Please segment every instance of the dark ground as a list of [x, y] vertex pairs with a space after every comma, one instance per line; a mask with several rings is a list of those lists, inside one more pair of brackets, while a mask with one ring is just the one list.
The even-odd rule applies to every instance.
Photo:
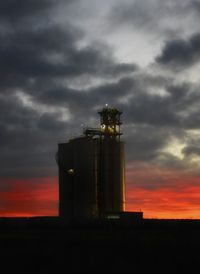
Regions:
[[185, 274], [200, 273], [200, 220], [145, 220], [131, 224], [121, 224], [112, 222], [106, 223], [65, 226], [60, 224], [57, 218], [42, 218], [16, 219], [0, 218], [0, 255], [1, 269], [5, 269], [0, 273], [56, 273], [128, 273], [165, 273], [172, 274], [176, 273]]

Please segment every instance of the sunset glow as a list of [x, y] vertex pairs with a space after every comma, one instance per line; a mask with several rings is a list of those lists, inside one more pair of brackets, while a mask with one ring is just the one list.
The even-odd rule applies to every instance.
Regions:
[[33, 179], [24, 179], [18, 180], [10, 179], [6, 181], [10, 188], [0, 192], [0, 199], [1, 203], [0, 214], [1, 217], [21, 217], [28, 216], [26, 217], [35, 216], [54, 216], [58, 215], [58, 189], [57, 178], [37, 178]]
[[[200, 219], [200, 186], [197, 185], [199, 178], [190, 178], [190, 182], [183, 178], [183, 182], [177, 181], [171, 181], [171, 187], [162, 187], [155, 189], [146, 189], [138, 186], [133, 182], [128, 182], [126, 186], [126, 211], [144, 211], [144, 218], [187, 219]], [[58, 185], [57, 178], [50, 178], [23, 179], [19, 180], [10, 179], [6, 182], [11, 186], [6, 190], [0, 193], [1, 206], [0, 213], [0, 217], [20, 217], [43, 216], [58, 216]]]
[[[135, 171], [130, 169], [127, 173], [128, 180], [126, 186], [126, 211], [144, 211], [144, 218], [185, 219], [200, 219], [200, 188], [199, 184], [200, 178], [197, 176], [193, 176], [184, 173], [160, 169], [143, 167], [144, 171], [138, 169]], [[135, 177], [135, 179], [130, 179]]]
[[148, 190], [140, 188], [133, 188], [127, 192], [127, 196], [126, 209], [128, 211], [144, 211], [144, 218], [156, 218], [179, 219], [200, 219], [200, 186], [192, 186], [190, 187], [186, 187], [182, 189], [168, 189]]

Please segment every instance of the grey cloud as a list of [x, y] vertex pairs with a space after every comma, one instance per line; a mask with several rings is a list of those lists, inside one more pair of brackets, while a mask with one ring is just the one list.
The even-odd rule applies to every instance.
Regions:
[[4, 96], [6, 97], [0, 100], [0, 107], [1, 111], [0, 122], [1, 131], [0, 132], [0, 141], [1, 153], [0, 158], [1, 170], [0, 172], [1, 176], [41, 176], [52, 175], [56, 173], [55, 157], [55, 153], [57, 149], [57, 142], [66, 135], [66, 123], [59, 121], [59, 117], [45, 114], [41, 115], [32, 109], [25, 107], [13, 96]]
[[187, 159], [181, 159], [174, 155], [170, 153], [164, 152], [166, 153], [162, 152], [158, 155], [157, 154], [157, 158], [155, 162], [158, 166], [166, 167], [172, 170], [176, 170], [174, 171], [181, 170], [187, 170], [188, 166], [188, 162]]
[[0, 49], [1, 74], [0, 78], [1, 82], [1, 89], [26, 87], [27, 91], [32, 84], [38, 81], [41, 87], [42, 77], [44, 81], [51, 81], [59, 77], [59, 81], [67, 77], [77, 77], [83, 75], [90, 75], [90, 77], [97, 75], [101, 77], [118, 77], [121, 75], [134, 72], [138, 68], [133, 64], [116, 63], [109, 53], [111, 51], [107, 48], [108, 53], [106, 54], [106, 47], [100, 48], [101, 47], [90, 46], [80, 49], [77, 48], [76, 43], [83, 34], [75, 28], [69, 26], [69, 30], [65, 30], [59, 26], [53, 25], [35, 30], [31, 29], [25, 30], [21, 29], [14, 32], [0, 35], [1, 42]]
[[[81, 110], [87, 121], [87, 115], [91, 115], [93, 112], [93, 107], [97, 104], [102, 106], [106, 103], [110, 103], [114, 105], [119, 105], [118, 101], [125, 96], [130, 93], [135, 84], [135, 80], [128, 77], [120, 78], [116, 83], [110, 83], [104, 84], [100, 86], [87, 89], [83, 90], [78, 90], [72, 89], [65, 87], [57, 87], [53, 89], [46, 89], [38, 95], [37, 100], [46, 104], [67, 106], [70, 110], [78, 115]], [[87, 109], [89, 105], [92, 109]], [[86, 108], [88, 113], [84, 113]]]
[[[68, 139], [69, 133], [78, 128], [81, 132], [80, 123], [80, 115], [83, 122], [88, 121], [91, 116], [97, 117], [96, 111], [92, 108], [96, 105], [95, 100], [95, 96], [91, 102], [91, 108], [89, 111], [87, 107], [87, 102], [84, 104], [79, 103], [75, 100], [71, 104], [76, 106], [74, 113], [74, 120], [67, 122], [60, 122], [55, 116], [46, 114], [38, 117], [31, 113], [27, 116], [26, 125], [20, 117], [21, 108], [17, 109], [18, 115], [15, 117], [11, 117], [16, 128], [14, 130], [4, 129], [1, 133], [1, 139], [4, 140], [4, 147], [1, 154], [1, 174], [8, 177], [11, 173], [16, 176], [44, 176], [47, 174], [55, 174], [57, 169], [54, 157], [57, 149], [57, 143], [64, 138]], [[165, 122], [163, 122], [163, 130], [161, 129], [162, 125], [149, 126], [147, 121], [145, 126], [140, 126], [140, 121], [134, 131], [132, 131], [127, 126], [127, 120], [123, 117], [125, 124], [125, 136], [127, 156], [127, 161], [135, 161], [152, 162], [161, 161], [159, 157], [160, 151], [166, 144], [171, 136], [177, 134], [170, 129], [165, 127]], [[170, 155], [166, 156], [162, 160], [162, 165], [169, 166], [178, 165], [178, 161], [176, 159], [172, 159]], [[28, 121], [32, 124], [33, 120], [35, 127], [29, 128]], [[17, 127], [18, 122], [21, 128]], [[128, 115], [125, 111], [123, 115]], [[135, 120], [133, 116], [131, 120]], [[30, 160], [25, 161], [27, 158]]]
[[[149, 125], [153, 125], [161, 128], [164, 127], [176, 127], [180, 129], [185, 128], [199, 128], [198, 109], [198, 105], [200, 98], [199, 91], [199, 87], [190, 83], [175, 84], [171, 84], [170, 80], [164, 79], [162, 89], [165, 91], [166, 95], [152, 94], [147, 91], [152, 87], [152, 86], [156, 88], [156, 84], [150, 85], [151, 81], [147, 80], [144, 85], [136, 84], [131, 90], [130, 88], [129, 95], [132, 91], [133, 96], [124, 105], [125, 113], [124, 115], [125, 119], [128, 123], [132, 122], [136, 124]], [[158, 86], [160, 89], [160, 82]]]
[[[67, 107], [73, 115], [73, 119], [65, 122], [61, 121], [56, 114], [50, 114], [46, 113], [39, 115], [14, 101], [14, 97], [4, 97], [1, 107], [5, 114], [1, 119], [1, 123], [3, 127], [1, 134], [1, 139], [4, 140], [4, 149], [0, 160], [4, 162], [2, 172], [8, 176], [12, 169], [12, 174], [27, 174], [32, 177], [34, 174], [41, 174], [42, 167], [44, 173], [49, 171], [49, 166], [53, 167], [50, 173], [56, 172], [56, 166], [53, 158], [57, 148], [57, 143], [65, 137], [67, 139], [71, 132], [75, 132], [77, 135], [81, 133], [81, 123], [87, 123], [91, 117], [96, 117], [96, 124], [98, 118], [97, 111], [97, 107], [102, 106], [107, 102], [111, 102], [111, 105], [117, 106], [124, 112], [122, 118], [124, 122], [124, 135], [127, 145], [127, 157], [128, 161], [159, 162], [166, 166], [175, 166], [180, 168], [183, 164], [176, 158], [166, 154], [160, 158], [161, 150], [169, 141], [172, 136], [176, 136], [180, 139], [183, 134], [184, 128], [188, 128], [188, 123], [185, 122], [187, 118], [179, 117], [178, 113], [182, 110], [187, 111], [187, 107], [191, 106], [196, 102], [198, 97], [197, 92], [191, 92], [192, 87], [189, 83], [181, 85], [170, 85], [166, 79], [163, 79], [163, 86], [169, 95], [163, 96], [148, 93], [149, 84], [160, 87], [162, 83], [162, 77], [155, 83], [148, 76], [143, 86], [140, 85], [141, 80], [136, 74], [133, 78], [125, 77], [114, 83], [105, 84], [100, 86], [81, 91], [72, 89], [58, 85], [54, 87], [42, 86], [40, 91], [32, 94], [35, 103], [58, 107]], [[33, 166], [29, 161], [25, 164], [26, 168], [23, 172], [23, 161], [16, 162], [17, 156], [19, 152], [24, 160], [27, 156], [32, 160]], [[132, 96], [125, 104], [119, 101], [127, 96]], [[6, 110], [11, 106], [11, 110], [6, 116]], [[188, 113], [187, 121], [191, 115]], [[38, 173], [36, 170], [38, 166]]]
[[[9, 23], [11, 19], [15, 20], [26, 17], [31, 21], [13, 25], [1, 26], [0, 37], [0, 60], [1, 66], [0, 73], [1, 89], [2, 91], [20, 88], [28, 90], [34, 83], [38, 81], [38, 86], [42, 85], [41, 81], [51, 81], [56, 78], [62, 79], [68, 77], [76, 77], [87, 74], [91, 76], [96, 75], [107, 77], [116, 77], [134, 71], [138, 68], [133, 64], [116, 63], [112, 56], [111, 51], [106, 45], [101, 44], [92, 44], [82, 48], [77, 47], [77, 43], [84, 37], [84, 32], [70, 24], [69, 22], [63, 27], [50, 21], [47, 15], [40, 14], [44, 10], [51, 10], [56, 4], [56, 1], [20, 1], [19, 7], [16, 7], [19, 1], [1, 1], [0, 18]], [[34, 14], [38, 16], [35, 24]], [[71, 3], [73, 1], [68, 1], [64, 4]], [[42, 21], [46, 19], [46, 24]], [[61, 1], [57, 5], [60, 5]]]
[[170, 105], [171, 101], [170, 99], [165, 99], [159, 96], [138, 95], [133, 99], [131, 101], [127, 110], [127, 114], [132, 121], [136, 123], [147, 124], [152, 124], [160, 126], [175, 125], [179, 124], [179, 120], [175, 111], [172, 105]]
[[[107, 103], [112, 106], [118, 107], [124, 112], [123, 117], [125, 132], [124, 137], [127, 143], [127, 153], [128, 161], [141, 161], [145, 162], [160, 161], [159, 156], [161, 150], [172, 136], [177, 135], [179, 131], [190, 127], [193, 120], [192, 127], [198, 126], [199, 121], [192, 119], [192, 114], [188, 110], [199, 98], [196, 91], [191, 94], [192, 84], [172, 85], [171, 80], [166, 77], [134, 74], [140, 70], [136, 65], [117, 62], [112, 54], [112, 50], [107, 46], [93, 43], [81, 48], [77, 46], [79, 41], [84, 37], [84, 32], [79, 30], [72, 25], [67, 24], [65, 29], [59, 25], [46, 24], [38, 28], [32, 27], [29, 23], [26, 27], [21, 24], [15, 29], [10, 29], [0, 33], [0, 59], [1, 65], [0, 72], [0, 89], [1, 93], [0, 102], [1, 115], [0, 120], [1, 129], [0, 133], [1, 155], [1, 176], [42, 176], [58, 174], [54, 157], [59, 140], [66, 141], [71, 132], [81, 131], [81, 123], [88, 123], [94, 119], [98, 120], [97, 108]], [[66, 107], [72, 115], [72, 120], [62, 121], [57, 113], [39, 113], [17, 101], [14, 96], [17, 90], [22, 90], [25, 94], [29, 94], [38, 107], [41, 103], [47, 107]], [[95, 84], [89, 88], [73, 88], [66, 84], [67, 80], [80, 78], [83, 74], [90, 78], [101, 77], [105, 83]], [[150, 88], [163, 88], [168, 96], [157, 95], [148, 93]], [[31, 17], [40, 10], [48, 10], [47, 1], [39, 2], [45, 6], [34, 8]], [[163, 161], [166, 165], [175, 164], [176, 160], [169, 155], [165, 155]], [[18, 20], [19, 14], [13, 15], [5, 16], [6, 21], [13, 16], [14, 20]], [[185, 118], [179, 115], [183, 109], [189, 115]], [[198, 39], [192, 41], [194, 49], [198, 48]], [[23, 16], [31, 20], [27, 13]], [[134, 123], [134, 129], [128, 126]]]
[[200, 127], [200, 120], [199, 111], [194, 111], [191, 113], [186, 117], [184, 123], [185, 121], [185, 127], [191, 129], [199, 129]]
[[[181, 20], [189, 16], [194, 19], [194, 15], [197, 21], [198, 19], [198, 12], [196, 15], [196, 10], [199, 9], [199, 5], [198, 1], [192, 1], [188, 0], [184, 1], [180, 0], [174, 1], [150, 0], [146, 1], [135, 0], [137, 1], [126, 1], [126, 3], [117, 3], [112, 9], [109, 19], [112, 23], [111, 26], [112, 28], [124, 26], [138, 29], [141, 31], [147, 31], [151, 33], [156, 33], [160, 35], [167, 35], [167, 37], [172, 35], [176, 35], [176, 30], [181, 31], [180, 27], [177, 26], [177, 20]], [[169, 23], [171, 21], [175, 23], [171, 25]], [[166, 24], [166, 19], [168, 19], [168, 24]]]
[[[46, 24], [38, 28], [36, 28], [30, 24], [24, 26], [20, 22], [14, 30], [11, 25], [0, 33], [0, 61], [1, 65], [0, 72], [0, 107], [1, 111], [0, 122], [1, 129], [0, 136], [1, 153], [0, 157], [1, 167], [0, 176], [48, 176], [57, 174], [57, 169], [54, 157], [57, 149], [57, 143], [60, 141], [66, 141], [71, 132], [75, 131], [83, 121], [90, 118], [91, 112], [87, 111], [89, 103], [93, 109], [98, 99], [100, 103], [104, 101], [103, 96], [111, 97], [116, 95], [120, 96], [119, 86], [114, 92], [116, 85], [112, 84], [90, 91], [86, 94], [80, 91], [64, 87], [63, 81], [72, 77], [76, 78], [87, 73], [89, 77], [98, 76], [108, 78], [115, 80], [138, 69], [134, 64], [129, 64], [119, 63], [111, 56], [109, 47], [102, 45], [92, 45], [82, 48], [78, 48], [77, 42], [83, 37], [84, 33], [76, 28], [68, 24], [64, 30], [60, 25], [50, 24]], [[39, 112], [16, 99], [16, 94], [20, 89], [25, 95], [29, 94], [33, 103], [39, 108], [41, 103], [47, 107], [50, 105], [58, 109], [61, 106], [69, 108], [75, 120], [62, 121], [57, 112], [52, 113], [46, 112]], [[12, 16], [13, 20], [20, 20], [20, 15], [17, 10], [15, 14], [5, 15], [5, 20], [10, 21]], [[44, 6], [40, 7], [38, 0], [38, 5], [33, 11], [32, 15], [36, 12], [48, 8], [47, 2], [43, 1]], [[121, 89], [127, 85], [121, 80]]]
[[157, 62], [163, 65], [168, 66], [172, 69], [184, 69], [189, 67], [192, 65], [196, 64], [200, 59], [200, 35], [199, 33], [194, 35], [187, 40], [183, 39], [178, 39], [170, 41], [167, 42], [164, 47], [160, 56], [157, 57]]
[[196, 155], [200, 156], [200, 146], [189, 146], [185, 147], [182, 151], [186, 157], [192, 155]]
[[33, 16], [39, 12], [49, 9], [55, 2], [54, 0], [19, 0], [21, 1], [15, 0], [1, 0], [0, 5], [0, 19], [3, 19], [7, 21], [15, 21], [20, 19], [20, 20], [24, 17], [28, 17]]
[[136, 125], [129, 125], [131, 126], [126, 126], [126, 130], [124, 138], [128, 147], [127, 154], [127, 160], [130, 161], [151, 161], [155, 160], [158, 156], [160, 152], [160, 150], [166, 143], [170, 135], [170, 133], [166, 130], [158, 130], [157, 127], [152, 126], [148, 125], [144, 126]]
[[38, 130], [43, 131], [49, 131], [50, 134], [54, 134], [56, 132], [63, 131], [63, 127], [64, 129], [66, 126], [66, 121], [62, 121], [54, 114], [49, 114], [45, 113], [39, 118], [38, 125]]
[[7, 34], [6, 37], [1, 37], [2, 42], [0, 48], [0, 59], [2, 67], [2, 78], [6, 76], [9, 77], [11, 74], [15, 78], [20, 78], [24, 77], [26, 79], [27, 77], [58, 76], [62, 76], [67, 74], [67, 69], [70, 70], [70, 66], [63, 64], [52, 64], [48, 59], [48, 55], [56, 54], [61, 52], [66, 55], [62, 57], [67, 59], [67, 55], [74, 54], [74, 49], [75, 31], [72, 35], [72, 32], [66, 32], [57, 26], [50, 26], [50, 27], [38, 30], [39, 31], [29, 30], [23, 30], [17, 31], [12, 34]]
[[164, 152], [163, 149], [167, 147], [173, 137], [183, 141], [189, 146], [191, 146], [191, 139], [187, 135], [186, 129], [199, 129], [198, 110], [194, 113], [192, 110], [199, 101], [199, 95], [198, 88], [188, 83], [173, 85], [164, 81], [163, 86], [168, 94], [167, 96], [156, 95], [148, 93], [149, 85], [145, 86], [147, 90], [142, 92], [134, 92], [134, 96], [121, 108], [124, 110], [123, 119], [125, 123], [124, 137], [127, 144], [127, 160], [131, 162], [146, 162], [174, 169], [188, 170], [189, 165], [187, 157], [181, 159], [169, 153]]
[[1, 0], [0, 5], [0, 20], [1, 24], [5, 27], [11, 27], [15, 29], [19, 27], [23, 27], [26, 28], [31, 26], [36, 27], [40, 26], [43, 24], [47, 24], [55, 18], [56, 12], [56, 8], [60, 5], [64, 4], [65, 6], [73, 4], [80, 0], [19, 0], [21, 1], [15, 0]]
[[[4, 97], [0, 99], [0, 106], [1, 112], [0, 123], [2, 127], [12, 131], [13, 130], [17, 129], [26, 128], [28, 129], [32, 127], [35, 120], [37, 116], [35, 112], [32, 110], [24, 108], [20, 102], [13, 96], [14, 97], [7, 96], [5, 95]], [[1, 146], [2, 144], [2, 138], [0, 144]], [[3, 131], [4, 130], [0, 131], [3, 132]]]
[[145, 125], [147, 126], [141, 126], [133, 125], [125, 128], [127, 131], [124, 138], [126, 142], [126, 148], [127, 146], [126, 154], [126, 158], [127, 162], [138, 163], [143, 164], [141, 163], [146, 163], [149, 165], [165, 168], [177, 170], [186, 170], [188, 167], [188, 158], [181, 159], [170, 153], [165, 152], [165, 149], [168, 145], [172, 137], [180, 138], [178, 140], [184, 139], [186, 134], [185, 134], [184, 130], [167, 128], [159, 128], [155, 126]]
[[180, 87], [176, 86], [176, 87], [164, 85], [163, 87], [170, 96], [163, 96], [156, 94], [148, 94], [149, 85], [143, 87], [143, 92], [134, 92], [134, 96], [128, 102], [126, 109], [125, 119], [134, 123], [147, 124], [161, 126], [159, 127], [166, 126], [180, 126], [180, 122], [179, 118], [177, 114], [177, 107], [180, 103], [181, 97], [181, 93], [184, 99], [184, 94], [183, 90], [184, 86]]
[[56, 154], [58, 140], [65, 135], [66, 128], [64, 126], [59, 128], [57, 122], [55, 126], [52, 120], [51, 129], [50, 133], [46, 127], [41, 129], [40, 127], [33, 129], [27, 129], [27, 128], [11, 130], [5, 129], [1, 133], [1, 138], [3, 143], [4, 140], [4, 145], [1, 149], [0, 161], [1, 165], [1, 170], [0, 172], [1, 176], [13, 177], [16, 176], [23, 177], [27, 177], [48, 176], [55, 175], [56, 171], [55, 152]]
[[200, 4], [199, 0], [192, 0], [194, 1], [190, 1], [190, 5], [191, 7], [194, 11], [199, 13], [200, 11]]

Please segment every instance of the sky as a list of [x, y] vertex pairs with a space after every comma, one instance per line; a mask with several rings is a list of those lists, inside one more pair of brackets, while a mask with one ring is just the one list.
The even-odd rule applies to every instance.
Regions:
[[79, 136], [85, 126], [98, 126], [99, 122], [97, 111], [105, 106], [116, 107], [123, 111], [122, 120], [123, 139], [126, 147], [126, 211], [144, 211], [144, 218], [200, 218], [200, 79], [199, 75], [200, 63], [200, 0], [35, 0], [0, 0], [0, 161], [0, 216], [13, 216], [58, 215], [58, 169], [55, 159], [58, 143], [66, 142], [69, 138]]

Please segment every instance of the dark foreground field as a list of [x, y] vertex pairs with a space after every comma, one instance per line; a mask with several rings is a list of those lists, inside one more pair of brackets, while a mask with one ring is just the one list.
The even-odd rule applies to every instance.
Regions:
[[0, 245], [1, 273], [56, 273], [127, 273], [166, 273], [170, 274], [177, 273], [185, 273], [190, 274], [195, 273], [200, 273], [200, 221], [177, 221], [147, 220], [129, 225], [121, 225], [117, 223], [78, 225], [68, 227], [61, 225], [57, 219], [39, 218], [33, 219], [0, 219]]

